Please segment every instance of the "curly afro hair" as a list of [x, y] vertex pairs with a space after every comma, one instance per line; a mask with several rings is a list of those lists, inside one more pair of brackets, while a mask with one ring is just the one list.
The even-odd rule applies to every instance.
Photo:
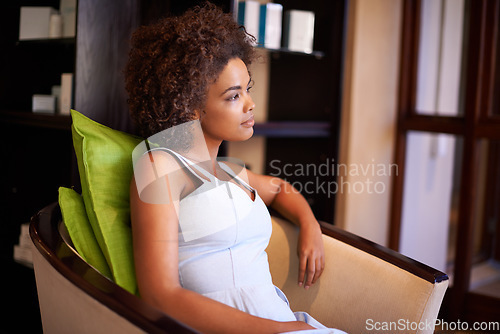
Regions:
[[131, 114], [142, 136], [147, 137], [170, 127], [199, 118], [197, 112], [203, 112], [209, 85], [215, 81], [230, 59], [239, 58], [249, 67], [255, 55], [252, 43], [255, 39], [236, 23], [231, 15], [225, 13], [213, 4], [208, 3], [200, 7], [198, 6], [177, 17], [167, 17], [151, 25], [139, 27], [132, 37], [132, 44], [128, 63], [125, 69], [125, 85], [129, 97], [128, 102]]

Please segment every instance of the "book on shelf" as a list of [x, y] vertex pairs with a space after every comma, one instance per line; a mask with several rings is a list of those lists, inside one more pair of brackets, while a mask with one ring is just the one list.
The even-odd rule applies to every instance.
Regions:
[[50, 20], [52, 15], [57, 14], [57, 12], [54, 8], [45, 6], [22, 6], [20, 9], [19, 40], [40, 39], [50, 38]]
[[59, 104], [59, 113], [63, 115], [69, 115], [72, 107], [73, 101], [73, 73], [63, 73], [61, 76], [61, 84]]
[[279, 49], [281, 46], [282, 24], [283, 7], [281, 4], [271, 3], [260, 5], [259, 26], [259, 36], [258, 43], [262, 46], [272, 49]]
[[76, 27], [76, 0], [60, 0], [59, 10], [62, 17], [63, 24], [62, 25], [62, 37], [75, 37]]
[[289, 10], [285, 12], [284, 21], [284, 47], [292, 51], [311, 53], [313, 52], [314, 29], [315, 17], [314, 12], [301, 10]]
[[259, 1], [249, 0], [239, 2], [238, 7], [238, 23], [244, 26], [247, 33], [253, 36], [257, 42], [259, 35], [259, 27], [260, 5]]
[[56, 97], [52, 95], [38, 94], [34, 94], [32, 98], [32, 111], [36, 113], [49, 113], [54, 114], [56, 111]]
[[20, 11], [19, 36], [19, 40], [44, 39], [50, 38], [75, 37], [76, 27], [76, 0], [60, 0], [59, 7], [59, 11], [52, 7], [46, 6], [21, 6]]

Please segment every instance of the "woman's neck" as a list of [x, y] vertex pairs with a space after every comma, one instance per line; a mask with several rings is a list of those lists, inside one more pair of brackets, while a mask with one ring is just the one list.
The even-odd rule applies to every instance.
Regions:
[[221, 145], [222, 141], [216, 141], [209, 138], [208, 139], [205, 135], [205, 141], [208, 152], [210, 159], [210, 163], [211, 171], [216, 175], [217, 158], [220, 145]]
[[185, 157], [198, 164], [203, 165], [204, 168], [215, 175], [217, 168], [217, 159], [219, 148], [222, 143], [222, 140], [214, 138], [205, 134], [199, 120], [195, 120], [184, 124], [188, 129], [182, 132], [189, 133], [190, 137], [189, 140], [191, 144], [188, 150], [182, 153]]

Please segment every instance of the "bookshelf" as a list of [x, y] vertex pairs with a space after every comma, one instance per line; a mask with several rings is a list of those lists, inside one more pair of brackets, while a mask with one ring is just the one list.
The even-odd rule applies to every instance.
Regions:
[[254, 129], [254, 135], [259, 136], [264, 136], [268, 138], [296, 138], [294, 137], [303, 138], [327, 138], [330, 136], [331, 132], [330, 124], [328, 122], [314, 121], [269, 121], [255, 124]]
[[[315, 15], [315, 33], [313, 53], [306, 53], [291, 51], [284, 48], [263, 50], [267, 61], [264, 78], [267, 82], [255, 84], [267, 86], [264, 101], [265, 106], [256, 101], [257, 107], [265, 109], [265, 115], [259, 115], [259, 119], [254, 128], [254, 143], [244, 144], [239, 149], [226, 146], [221, 154], [233, 153], [239, 150], [244, 156], [248, 150], [260, 152], [258, 157], [252, 156], [248, 162], [251, 167], [262, 163], [262, 171], [268, 174], [274, 172], [269, 163], [278, 160], [283, 164], [322, 164], [337, 159], [338, 153], [344, 42], [347, 0], [284, 0], [275, 2], [283, 5], [283, 12], [290, 9], [313, 11]], [[142, 22], [147, 22], [167, 14], [180, 14], [188, 8], [204, 1], [188, 0], [182, 2], [153, 0], [147, 3], [142, 3], [141, 12], [143, 13]], [[335, 200], [335, 194], [326, 194], [320, 190], [304, 194], [318, 219], [333, 223]], [[297, 175], [288, 176], [280, 175], [298, 186], [306, 184], [337, 181], [335, 175], [323, 176], [311, 175], [307, 176]], [[231, 12], [237, 17], [238, 0], [213, 1], [227, 12]], [[256, 95], [256, 86], [252, 92]], [[235, 156], [245, 161], [243, 157]]]
[[58, 130], [62, 130], [69, 131], [71, 124], [71, 120], [70, 116], [66, 115], [58, 115], [39, 113], [35, 113], [27, 111], [18, 111], [2, 110], [0, 113], [0, 124], [3, 124], [5, 126], [10, 125], [42, 128]]
[[[314, 0], [310, 1], [290, 0], [276, 1], [283, 5], [283, 12], [292, 9], [307, 10], [315, 13], [315, 32], [313, 53], [305, 53], [290, 51], [286, 49], [268, 50], [268, 85], [266, 113], [265, 120], [257, 123], [254, 127], [254, 135], [264, 137], [264, 172], [268, 174], [278, 172], [273, 166], [294, 166], [317, 165], [337, 161], [338, 155], [342, 77], [344, 47], [345, 23], [347, 4], [346, 0]], [[310, 204], [317, 218], [334, 224], [335, 193], [325, 192], [320, 184], [333, 184], [336, 180], [336, 175], [302, 175], [298, 169], [296, 173], [279, 175], [300, 189]], [[237, 1], [232, 1], [232, 8], [237, 8]], [[307, 190], [307, 185], [315, 185]]]
[[7, 296], [5, 318], [0, 328], [0, 332], [23, 332], [42, 333], [35, 282], [32, 269], [13, 261], [14, 245], [18, 244], [22, 225], [28, 223], [32, 215], [42, 207], [57, 199], [57, 188], [62, 185], [70, 186], [72, 169], [71, 121], [69, 116], [32, 112], [32, 95], [37, 94], [51, 94], [52, 86], [60, 85], [61, 73], [75, 72], [76, 38], [48, 38], [25, 40], [19, 40], [20, 6], [42, 6], [59, 7], [59, 0], [47, 0], [39, 1], [21, 0], [4, 2], [0, 6], [0, 74], [0, 152], [2, 159], [0, 166], [0, 209], [2, 213], [2, 233], [0, 233], [0, 263], [7, 274], [0, 280], [1, 284], [16, 292]]
[[[64, 184], [69, 185], [70, 181], [72, 155], [70, 125], [72, 120], [66, 115], [38, 113], [32, 112], [32, 95], [37, 94], [51, 94], [52, 86], [60, 85], [61, 73], [75, 72], [76, 38], [47, 38], [24, 40], [19, 40], [20, 7], [25, 6], [42, 6], [59, 7], [59, 0], [47, 0], [35, 2], [23, 0], [0, 4], [1, 29], [0, 42], [2, 50], [0, 57], [1, 76], [0, 81], [0, 151], [3, 157], [0, 171], [3, 176], [1, 182], [1, 195], [3, 200], [0, 204], [7, 229], [7, 233], [2, 233], [1, 258], [11, 258], [13, 245], [17, 240], [20, 225], [27, 222], [40, 207], [57, 198], [57, 186]], [[34, 166], [31, 159], [44, 156], [47, 163]]]
[[[327, 160], [337, 158], [344, 39], [346, 0], [315, 0], [306, 2], [297, 0], [282, 0], [283, 10], [300, 9], [314, 11], [316, 16], [314, 52], [310, 54], [290, 51], [285, 49], [269, 50], [269, 83], [266, 119], [255, 125], [255, 136], [265, 137], [265, 172], [269, 172], [269, 162], [277, 159], [285, 163], [319, 164]], [[72, 159], [69, 116], [37, 114], [31, 112], [31, 96], [36, 93], [48, 93], [51, 86], [59, 82], [61, 72], [73, 72], [76, 76], [75, 98], [79, 104], [75, 106], [89, 116], [111, 127], [126, 131], [131, 129], [130, 124], [121, 123], [127, 113], [124, 93], [109, 95], [120, 90], [106, 85], [99, 86], [102, 92], [90, 90], [111, 75], [117, 83], [120, 72], [118, 68], [110, 75], [110, 69], [97, 66], [98, 52], [89, 53], [96, 39], [89, 39], [87, 28], [90, 23], [83, 14], [80, 28], [84, 37], [19, 41], [17, 29], [10, 28], [19, 26], [19, 8], [30, 1], [2, 4], [2, 25], [7, 33], [0, 36], [0, 43], [6, 51], [2, 53], [2, 78], [0, 82], [0, 127], [5, 130], [2, 135], [5, 146], [9, 138], [16, 137], [15, 131], [33, 134], [40, 132], [37, 143], [52, 136], [60, 136], [60, 142], [68, 146], [68, 152], [60, 152], [61, 157], [56, 164], [59, 170], [72, 170]], [[124, 16], [130, 17], [128, 31], [132, 31], [139, 24], [169, 13], [177, 14], [201, 1], [186, 1], [182, 3], [159, 1], [139, 2], [122, 10]], [[324, 203], [324, 194], [306, 194], [319, 220], [333, 221], [334, 194]], [[89, 13], [99, 7], [98, 1], [87, 1], [80, 6]], [[23, 222], [32, 214], [32, 210], [23, 210], [13, 215]], [[228, 12], [235, 6], [235, 0], [217, 2]], [[62, 181], [56, 177], [57, 185], [73, 185], [75, 179], [70, 176]], [[126, 52], [103, 50], [123, 57], [112, 63], [124, 63]], [[58, 1], [46, 0], [43, 5], [58, 7]], [[39, 169], [39, 176], [52, 169]], [[56, 199], [56, 193], [52, 189], [50, 199]], [[298, 178], [290, 177], [289, 182], [299, 182]], [[118, 106], [113, 110], [109, 110], [109, 105]], [[3, 189], [13, 188], [4, 184]], [[19, 176], [10, 180], [22, 180]], [[117, 0], [115, 9], [121, 5]], [[4, 196], [8, 198], [11, 194], [7, 192]]]

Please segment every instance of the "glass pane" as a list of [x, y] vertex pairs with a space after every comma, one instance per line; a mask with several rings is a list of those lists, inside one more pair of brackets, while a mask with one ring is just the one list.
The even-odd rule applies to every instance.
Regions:
[[418, 114], [449, 116], [456, 116], [461, 114], [459, 106], [462, 61], [464, 12], [464, 0], [422, 0], [421, 5], [420, 39], [419, 44], [416, 108]]
[[500, 163], [500, 141], [492, 141], [484, 139], [480, 141], [479, 180], [476, 191], [478, 195], [474, 204], [476, 209], [474, 239], [474, 262], [471, 274], [470, 289], [475, 292], [500, 298], [500, 205]]
[[405, 172], [400, 243], [400, 251], [404, 254], [444, 272], [451, 273], [449, 265], [454, 263], [456, 229], [458, 213], [457, 207], [460, 182], [460, 172], [462, 145], [462, 139], [451, 135], [420, 132], [413, 131], [408, 134], [406, 153]]

